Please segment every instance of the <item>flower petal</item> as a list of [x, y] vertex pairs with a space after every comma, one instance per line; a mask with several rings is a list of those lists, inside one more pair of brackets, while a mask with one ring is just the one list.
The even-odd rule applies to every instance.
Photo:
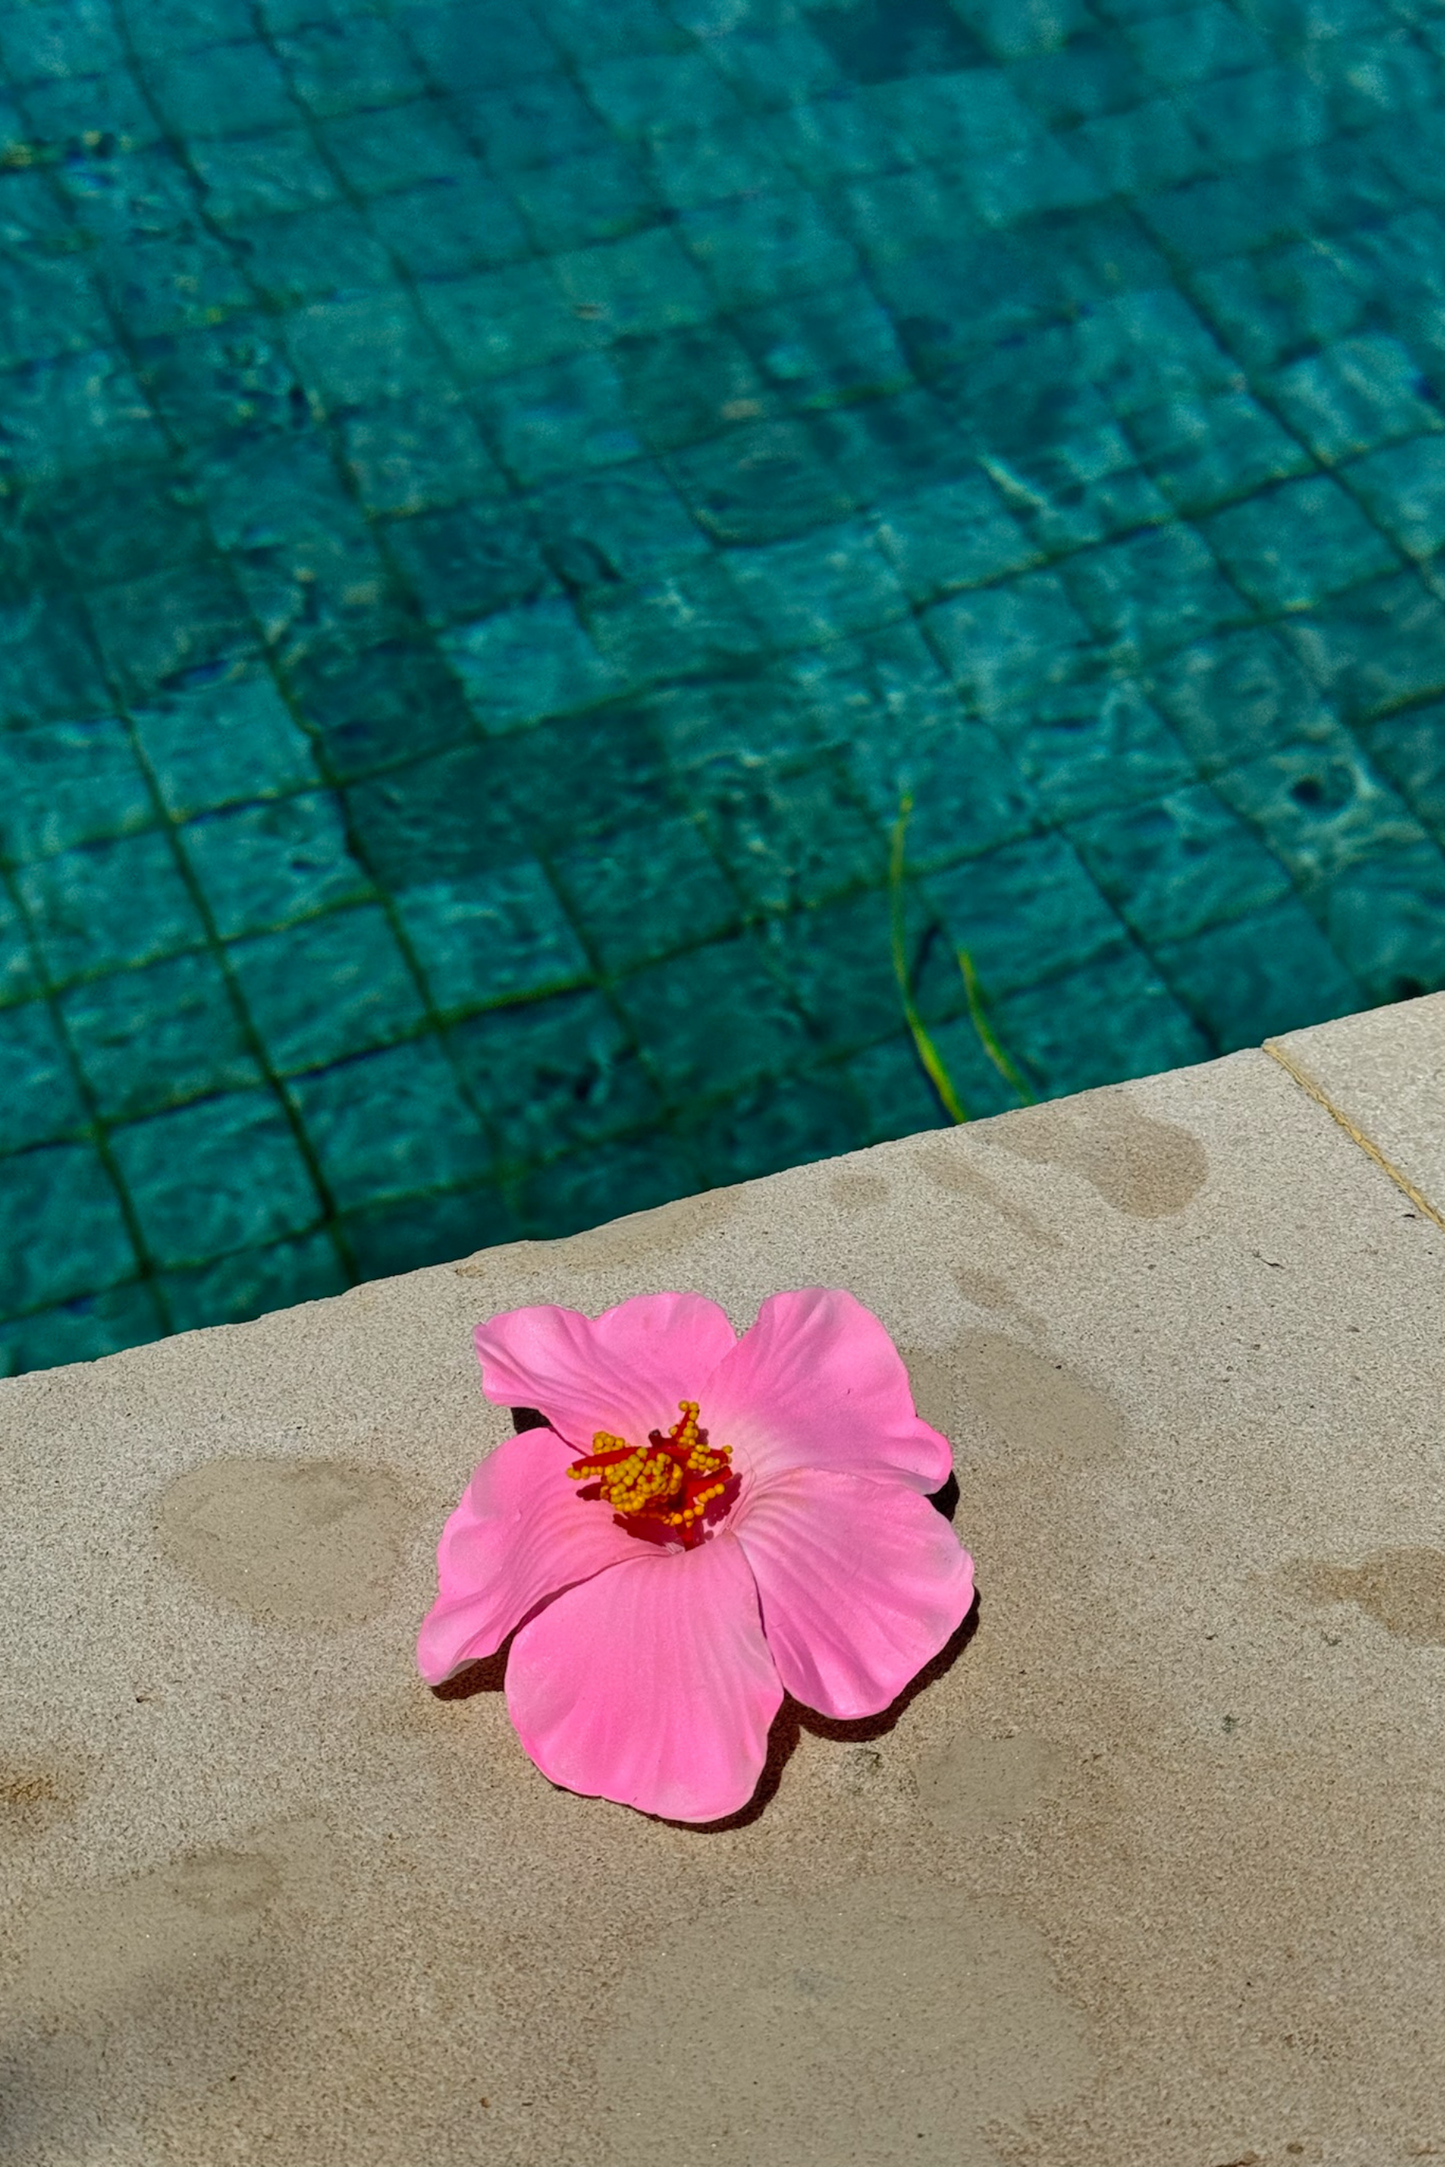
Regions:
[[425, 1680], [437, 1685], [463, 1663], [493, 1653], [524, 1618], [550, 1596], [632, 1555], [638, 1547], [602, 1502], [583, 1500], [565, 1472], [575, 1454], [552, 1430], [538, 1428], [509, 1438], [479, 1466], [443, 1531], [438, 1550], [439, 1597], [420, 1630], [418, 1664]]
[[652, 1550], [632, 1541], [633, 1558], [565, 1594], [529, 1622], [512, 1643], [505, 1680], [509, 1709], [524, 1748], [553, 1783], [673, 1819], [706, 1822], [734, 1813], [750, 1799], [763, 1766], [769, 1728], [783, 1693], [762, 1632], [753, 1577], [738, 1545], [726, 1532], [689, 1553]]
[[701, 1384], [736, 1342], [733, 1326], [719, 1306], [697, 1294], [668, 1293], [630, 1298], [594, 1319], [572, 1310], [543, 1304], [503, 1313], [478, 1326], [475, 1335], [486, 1397], [497, 1404], [535, 1407], [578, 1449], [587, 1449], [600, 1428], [642, 1445], [653, 1427], [668, 1430], [676, 1419], [679, 1399], [698, 1399]]
[[973, 1598], [972, 1563], [945, 1518], [904, 1483], [801, 1468], [757, 1485], [740, 1504], [729, 1524], [756, 1578], [767, 1641], [785, 1688], [806, 1705], [839, 1719], [872, 1715], [886, 1708], [964, 1620]]
[[756, 1322], [722, 1359], [707, 1387], [702, 1417], [714, 1442], [731, 1448], [740, 1472], [770, 1476], [798, 1466], [826, 1467], [862, 1475], [898, 1475], [919, 1491], [930, 1492], [945, 1483], [952, 1468], [948, 1442], [915, 1414], [907, 1370], [883, 1325], [846, 1290], [809, 1289], [774, 1295], [763, 1303]]

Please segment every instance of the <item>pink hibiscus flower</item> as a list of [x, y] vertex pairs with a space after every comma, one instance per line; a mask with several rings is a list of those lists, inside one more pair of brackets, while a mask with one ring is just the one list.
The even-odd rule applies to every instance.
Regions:
[[432, 1685], [512, 1638], [505, 1672], [508, 1709], [526, 1752], [555, 1784], [676, 1820], [708, 1822], [738, 1811], [753, 1794], [783, 1691], [826, 1715], [854, 1719], [882, 1711], [967, 1616], [973, 1594], [972, 1562], [928, 1497], [951, 1473], [948, 1442], [916, 1415], [905, 1367], [881, 1323], [846, 1291], [813, 1289], [772, 1295], [740, 1339], [720, 1306], [694, 1293], [633, 1297], [594, 1319], [553, 1305], [512, 1310], [476, 1328], [484, 1394], [497, 1404], [538, 1409], [549, 1424], [509, 1438], [477, 1470], [439, 1542], [439, 1595], [420, 1632], [418, 1665]]

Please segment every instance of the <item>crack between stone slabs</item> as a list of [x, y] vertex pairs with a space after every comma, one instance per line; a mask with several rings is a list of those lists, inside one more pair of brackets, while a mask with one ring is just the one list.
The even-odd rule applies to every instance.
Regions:
[[1264, 1042], [1261, 1050], [1277, 1062], [1310, 1098], [1320, 1105], [1345, 1132], [1406, 1196], [1417, 1210], [1444, 1231], [1445, 1217], [1385, 1155], [1373, 1141], [1333, 1102], [1324, 1089], [1278, 1042], [1270, 1040]]

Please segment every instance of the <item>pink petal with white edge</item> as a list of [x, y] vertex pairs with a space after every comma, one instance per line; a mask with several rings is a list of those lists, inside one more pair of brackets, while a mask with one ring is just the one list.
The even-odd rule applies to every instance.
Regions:
[[762, 1304], [757, 1320], [723, 1359], [707, 1386], [701, 1417], [714, 1442], [731, 1448], [739, 1472], [766, 1478], [795, 1467], [819, 1467], [862, 1475], [897, 1476], [924, 1493], [940, 1488], [952, 1470], [948, 1441], [916, 1415], [907, 1371], [883, 1324], [844, 1290], [809, 1289], [773, 1295]]
[[632, 1541], [632, 1559], [570, 1591], [531, 1620], [512, 1642], [505, 1681], [509, 1710], [525, 1750], [554, 1783], [582, 1794], [600, 1796], [667, 1818], [695, 1822], [717, 1820], [742, 1808], [753, 1793], [763, 1766], [769, 1728], [783, 1696], [781, 1684], [763, 1636], [753, 1575], [736, 1542], [725, 1532], [692, 1552], [654, 1551]]
[[477, 1327], [475, 1336], [486, 1398], [500, 1405], [536, 1407], [579, 1450], [588, 1449], [600, 1429], [642, 1446], [653, 1427], [668, 1431], [677, 1418], [679, 1400], [700, 1398], [700, 1386], [737, 1341], [732, 1325], [721, 1307], [697, 1294], [667, 1293], [630, 1298], [593, 1319], [573, 1310], [544, 1304], [497, 1315]]
[[811, 1708], [840, 1719], [873, 1715], [887, 1707], [965, 1619], [973, 1598], [973, 1564], [945, 1519], [921, 1495], [895, 1480], [882, 1481], [812, 1469], [798, 1469], [760, 1484], [741, 1502], [730, 1525], [756, 1579], [768, 1644], [787, 1692]]
[[494, 1653], [522, 1620], [547, 1598], [635, 1554], [638, 1543], [616, 1524], [606, 1504], [582, 1500], [565, 1471], [575, 1454], [549, 1429], [533, 1429], [506, 1440], [477, 1470], [442, 1532], [438, 1552], [439, 1597], [422, 1626], [418, 1647], [418, 1666], [427, 1682], [437, 1685], [463, 1663]]

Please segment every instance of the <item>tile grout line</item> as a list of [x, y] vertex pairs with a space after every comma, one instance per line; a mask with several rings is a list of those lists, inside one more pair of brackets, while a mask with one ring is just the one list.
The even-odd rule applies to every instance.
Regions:
[[1284, 1050], [1279, 1040], [1266, 1040], [1260, 1049], [1280, 1065], [1309, 1097], [1319, 1104], [1345, 1132], [1406, 1196], [1420, 1213], [1445, 1231], [1445, 1217], [1384, 1154], [1374, 1142], [1333, 1102], [1320, 1084]]

